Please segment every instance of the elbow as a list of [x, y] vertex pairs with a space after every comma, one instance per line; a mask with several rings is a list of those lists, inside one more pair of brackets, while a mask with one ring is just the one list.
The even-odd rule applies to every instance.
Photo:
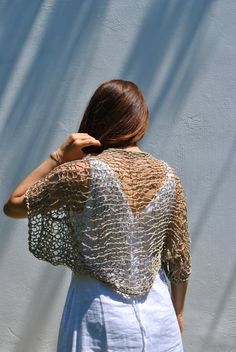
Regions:
[[17, 215], [15, 210], [11, 203], [9, 201], [4, 205], [3, 210], [3, 212], [6, 216], [12, 218], [16, 218], [17, 216], [15, 215]]
[[3, 213], [7, 216], [11, 218], [20, 219], [18, 218], [23, 218], [27, 217], [27, 213], [26, 206], [24, 199], [24, 195], [23, 197], [18, 197], [15, 199], [10, 199], [4, 204], [3, 209]]
[[3, 211], [3, 213], [7, 216], [11, 217], [11, 211], [9, 205], [9, 203], [5, 203], [7, 204], [4, 204]]

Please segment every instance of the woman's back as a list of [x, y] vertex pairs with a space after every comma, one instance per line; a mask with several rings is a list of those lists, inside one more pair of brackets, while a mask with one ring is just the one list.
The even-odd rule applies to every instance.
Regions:
[[186, 207], [183, 190], [180, 181], [173, 168], [163, 161], [157, 159], [145, 152], [132, 152], [116, 148], [110, 148], [95, 156], [88, 156], [78, 161], [65, 163], [57, 168], [51, 175], [42, 182], [36, 183], [27, 193], [29, 212], [29, 236], [30, 249], [37, 258], [46, 260], [53, 264], [63, 264], [69, 266], [75, 273], [87, 272], [110, 286], [118, 292], [124, 295], [139, 296], [148, 292], [154, 281], [157, 272], [163, 263], [168, 277], [174, 281], [182, 281], [188, 276], [190, 268], [189, 247], [190, 243], [186, 218]]
[[[149, 111], [143, 95], [138, 86], [132, 82], [121, 80], [111, 80], [103, 83], [93, 94], [82, 118], [78, 133], [72, 133], [57, 150], [25, 179], [19, 185], [4, 207], [6, 215], [21, 218], [27, 215], [29, 230], [29, 249], [38, 258], [55, 265], [65, 265], [71, 269], [73, 273], [61, 323], [58, 344], [58, 352], [113, 352], [117, 351], [182, 352], [182, 343], [180, 334], [183, 330], [183, 306], [188, 277], [190, 273], [190, 237], [188, 232], [187, 213], [184, 190], [174, 169], [162, 160], [158, 160], [148, 153], [140, 151], [136, 152], [128, 151], [122, 148], [138, 148], [136, 144], [144, 135], [148, 126]], [[168, 290], [165, 273], [171, 282], [173, 304]], [[96, 156], [86, 155], [93, 152]]]
[[76, 224], [76, 231], [79, 235], [80, 241], [80, 252], [87, 269], [99, 279], [110, 284], [116, 290], [129, 295], [140, 295], [146, 293], [152, 284], [156, 273], [161, 265], [160, 257], [164, 239], [171, 211], [175, 189], [173, 172], [167, 164], [154, 158], [146, 152], [130, 152], [115, 148], [107, 150], [98, 156], [89, 158], [89, 175], [88, 198], [81, 213], [73, 212], [72, 216]]

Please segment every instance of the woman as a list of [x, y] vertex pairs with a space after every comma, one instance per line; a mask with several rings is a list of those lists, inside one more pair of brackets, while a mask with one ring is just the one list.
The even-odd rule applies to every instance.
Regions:
[[[82, 119], [78, 133], [71, 134], [60, 147], [19, 184], [3, 208], [7, 216], [18, 218], [28, 217], [29, 233], [29, 249], [38, 258], [56, 265], [65, 265], [72, 269], [72, 278], [65, 305], [60, 327], [57, 352], [81, 351], [85, 352], [96, 351], [143, 351], [152, 352], [183, 351], [181, 336], [184, 328], [183, 310], [188, 281], [191, 270], [190, 241], [187, 218], [187, 209], [183, 187], [173, 167], [139, 148], [137, 143], [145, 134], [148, 124], [149, 112], [144, 98], [138, 87], [132, 82], [120, 80], [112, 80], [104, 83], [96, 90], [89, 103]], [[170, 283], [171, 295], [168, 289], [168, 279]]]

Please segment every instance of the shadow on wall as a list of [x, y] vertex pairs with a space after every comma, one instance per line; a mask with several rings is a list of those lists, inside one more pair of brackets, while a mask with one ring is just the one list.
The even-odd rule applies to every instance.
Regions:
[[[71, 68], [75, 59], [82, 55], [83, 60], [77, 70], [82, 80], [89, 66], [89, 57], [92, 57], [92, 51], [96, 46], [96, 33], [100, 27], [97, 18], [98, 12], [92, 0], [84, 1], [70, 1], [69, 7], [67, 1], [37, 1], [29, 2], [25, 0], [25, 7], [21, 1], [14, 2], [7, 2], [1, 5], [0, 9], [4, 16], [2, 26], [4, 30], [0, 43], [0, 49], [5, 61], [3, 67], [4, 75], [0, 75], [0, 88], [2, 108], [0, 126], [0, 138], [1, 148], [4, 152], [1, 169], [11, 171], [11, 177], [6, 178], [4, 191], [1, 195], [3, 204], [11, 189], [16, 185], [23, 176], [34, 169], [39, 163], [43, 154], [49, 149], [45, 141], [51, 141], [59, 124], [64, 119], [63, 112], [63, 105], [70, 91], [66, 84], [74, 74]], [[8, 219], [4, 218], [8, 232], [2, 242], [1, 251], [4, 251], [9, 235], [9, 226]], [[105, 16], [106, 5], [108, 0], [101, 0], [99, 6], [100, 12]], [[18, 28], [16, 32], [16, 22]], [[13, 41], [8, 40], [13, 37]]]
[[[11, 190], [24, 176], [38, 165], [42, 156], [48, 149], [47, 143], [55, 133], [55, 128], [63, 117], [63, 105], [71, 90], [65, 84], [73, 78], [72, 63], [81, 55], [83, 60], [77, 70], [82, 81], [89, 66], [89, 61], [95, 47], [101, 19], [106, 13], [107, 0], [101, 0], [96, 4], [91, 0], [82, 1], [74, 0], [69, 2], [56, 0], [48, 1], [37, 0], [33, 1], [22, 0], [24, 1], [5, 2], [0, 4], [2, 34], [0, 40], [0, 52], [5, 54], [1, 57], [2, 71], [0, 78], [0, 96], [1, 102], [0, 137], [1, 149], [5, 155], [2, 161], [2, 170], [6, 170], [12, 175], [4, 180], [5, 188], [1, 195], [1, 205], [5, 202]], [[50, 316], [52, 307], [57, 293], [63, 282], [61, 272], [54, 274], [52, 279], [47, 267], [42, 273], [38, 279], [32, 298], [25, 312], [24, 324], [22, 330], [16, 333], [20, 340], [15, 347], [15, 352], [33, 351], [39, 340], [38, 334]], [[11, 233], [16, 226], [16, 222], [6, 218], [1, 212], [1, 261], [11, 238]], [[97, 17], [99, 11], [101, 16]]]
[[[141, 88], [150, 102], [151, 118], [158, 116], [160, 123], [164, 125], [168, 122], [168, 130], [174, 127], [174, 123], [180, 108], [185, 100], [198, 73], [206, 63], [211, 56], [211, 48], [208, 41], [204, 41], [206, 34], [206, 28], [209, 24], [204, 21], [207, 14], [214, 0], [201, 0], [197, 1], [191, 0], [183, 0], [169, 1], [161, 0], [153, 3], [146, 15], [143, 23], [138, 34], [126, 66], [121, 76], [135, 81]], [[209, 51], [209, 57], [205, 54]]]
[[[39, 345], [43, 349], [43, 345], [48, 343], [47, 339], [42, 334], [46, 333], [46, 329], [49, 325], [49, 321], [52, 322], [53, 320], [51, 316], [52, 312], [55, 308], [57, 301], [58, 293], [64, 280], [66, 273], [62, 268], [51, 268], [48, 264], [48, 267], [44, 269], [39, 277], [37, 282], [32, 290], [32, 297], [27, 308], [24, 313], [25, 313], [22, 318], [24, 329], [16, 335], [18, 339], [15, 345], [14, 352], [23, 352], [36, 351]], [[60, 321], [57, 321], [57, 326], [59, 330]], [[49, 346], [48, 352], [53, 347]], [[49, 340], [52, 341], [52, 336]]]
[[[2, 195], [4, 202], [13, 186], [29, 171], [29, 165], [33, 168], [37, 166], [41, 157], [48, 150], [46, 142], [55, 132], [55, 127], [63, 117], [63, 107], [66, 99], [70, 92], [70, 87], [66, 85], [73, 77], [72, 63], [82, 55], [83, 61], [78, 68], [78, 73], [82, 81], [89, 67], [89, 61], [92, 56], [102, 19], [106, 14], [107, 0], [101, 0], [96, 3], [92, 0], [83, 1], [73, 0], [69, 2], [54, 0], [49, 2], [40, 0], [7, 2], [1, 4], [3, 34], [0, 41], [0, 52], [5, 54], [1, 60], [3, 73], [0, 77], [0, 95], [2, 106], [0, 146], [4, 152], [2, 168], [11, 172]], [[126, 66], [121, 75], [125, 79], [131, 79], [138, 83], [150, 102], [151, 117], [160, 114], [160, 123], [173, 127], [177, 113], [191, 88], [198, 70], [207, 58], [202, 56], [204, 44], [204, 18], [214, 0], [185, 0], [169, 1], [152, 1], [140, 27]], [[16, 348], [15, 352], [27, 351], [38, 337], [32, 333], [40, 330], [50, 313], [51, 303], [62, 281], [57, 274], [50, 288], [44, 288], [43, 309], [38, 299], [41, 293], [37, 290], [26, 311], [25, 328], [20, 333], [22, 344]], [[14, 224], [4, 218], [2, 224], [4, 231], [0, 250], [4, 252]], [[48, 279], [46, 271], [38, 279], [37, 288], [44, 287], [44, 282]], [[152, 88], [157, 76], [159, 88], [154, 90], [159, 92], [157, 96], [153, 96]], [[39, 313], [36, 320], [34, 312]], [[99, 10], [102, 16], [96, 16]]]
[[[236, 259], [232, 265], [232, 269], [228, 276], [229, 280], [224, 285], [221, 290], [221, 296], [217, 304], [217, 308], [214, 312], [214, 319], [212, 319], [211, 323], [208, 328], [201, 344], [199, 342], [199, 347], [198, 351], [205, 351], [212, 350], [213, 345], [215, 342], [215, 349], [219, 348], [219, 344], [216, 338], [215, 340], [216, 335], [216, 331], [219, 327], [221, 323], [225, 308], [227, 304], [229, 299], [233, 296], [236, 285], [235, 273], [236, 271]], [[234, 351], [230, 348], [232, 348], [228, 342], [227, 336], [230, 338], [230, 343], [235, 337], [235, 333], [232, 329], [232, 331], [227, 331], [227, 335], [225, 336], [225, 340], [221, 341], [220, 347], [222, 348], [222, 351]]]

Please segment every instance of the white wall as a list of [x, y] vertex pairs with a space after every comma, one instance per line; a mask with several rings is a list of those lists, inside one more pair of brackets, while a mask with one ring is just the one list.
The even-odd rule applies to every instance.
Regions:
[[[1, 202], [2, 206], [18, 182], [43, 161], [51, 151], [61, 144], [70, 132], [77, 130], [83, 112], [89, 98], [99, 83], [112, 78], [130, 79], [139, 84], [147, 99], [151, 112], [149, 129], [140, 147], [167, 161], [176, 168], [183, 182], [187, 198], [192, 245], [193, 269], [186, 301], [185, 313], [186, 325], [184, 336], [185, 350], [189, 352], [228, 352], [236, 349], [236, 279], [235, 232], [236, 162], [235, 158], [236, 144], [235, 96], [236, 90], [236, 48], [235, 44], [236, 28], [236, 2], [232, 0], [92, 0], [1, 0], [0, 5], [0, 63], [1, 67], [0, 84]], [[0, 352], [54, 352], [60, 318], [70, 278], [69, 270], [51, 266], [34, 258], [27, 250], [27, 220], [13, 220], [1, 213], [0, 280]]]

